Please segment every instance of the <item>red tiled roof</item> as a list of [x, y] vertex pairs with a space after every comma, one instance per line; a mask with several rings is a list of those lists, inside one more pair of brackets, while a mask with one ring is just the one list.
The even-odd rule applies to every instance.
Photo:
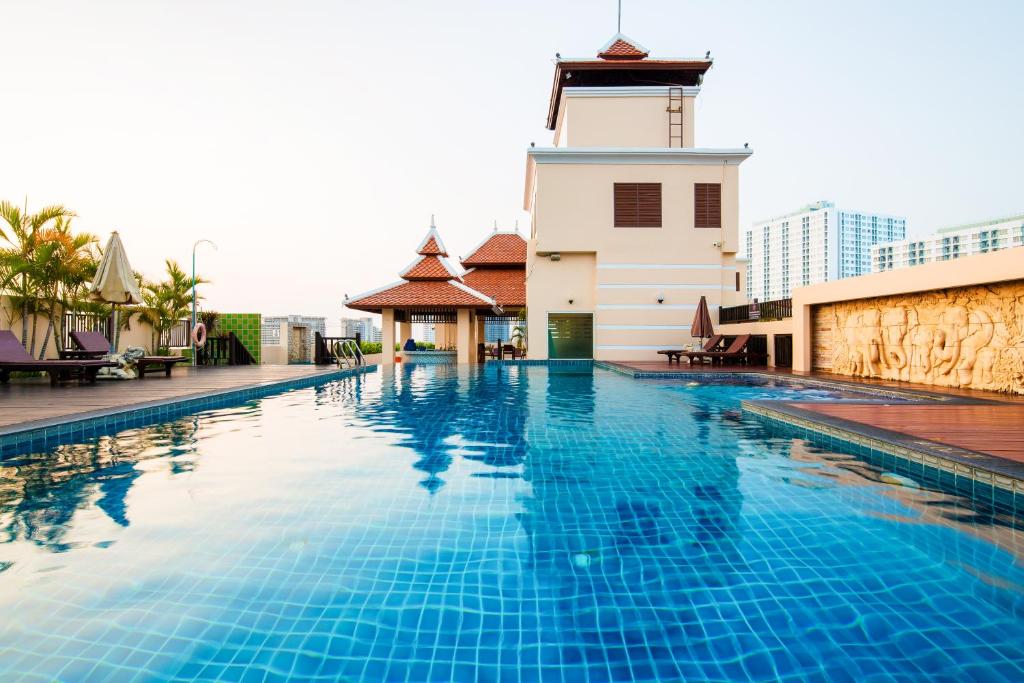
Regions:
[[438, 256], [432, 255], [425, 255], [404, 271], [400, 273], [400, 277], [406, 280], [449, 280], [457, 277], [445, 264]]
[[526, 240], [517, 233], [494, 233], [489, 238], [462, 261], [463, 268], [516, 265], [525, 266], [526, 260]]
[[491, 302], [470, 292], [451, 281], [434, 281], [404, 282], [378, 292], [368, 294], [360, 298], [346, 301], [346, 306], [353, 309], [379, 313], [382, 308], [428, 307], [443, 308], [481, 308], [490, 306]]
[[447, 254], [444, 250], [438, 243], [436, 239], [431, 235], [423, 246], [419, 249], [418, 253], [422, 255], [432, 255], [447, 256]]
[[495, 299], [499, 306], [517, 307], [526, 305], [525, 268], [481, 268], [472, 270], [466, 273], [463, 278], [466, 285]]
[[598, 54], [598, 57], [608, 60], [621, 59], [643, 59], [649, 54], [633, 44], [619, 37], [608, 47]]

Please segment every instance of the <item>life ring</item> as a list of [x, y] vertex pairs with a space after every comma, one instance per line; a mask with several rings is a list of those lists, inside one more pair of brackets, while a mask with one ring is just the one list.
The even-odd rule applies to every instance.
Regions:
[[197, 323], [191, 333], [191, 337], [194, 344], [197, 348], [201, 348], [205, 345], [207, 338], [207, 331], [205, 325], [202, 323]]

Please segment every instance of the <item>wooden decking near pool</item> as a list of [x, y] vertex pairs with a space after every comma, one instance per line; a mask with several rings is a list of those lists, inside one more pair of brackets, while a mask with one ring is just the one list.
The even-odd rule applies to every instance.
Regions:
[[708, 365], [670, 364], [664, 361], [615, 361], [615, 365], [641, 373], [726, 373], [747, 372], [795, 378], [814, 378], [846, 385], [858, 385], [891, 389], [919, 396], [922, 400], [905, 403], [787, 403], [783, 404], [854, 426], [883, 430], [1001, 458], [1016, 463], [1024, 463], [1024, 396], [966, 389], [928, 386], [882, 379], [860, 378], [817, 372], [796, 373], [787, 369], [752, 366], [734, 366], [712, 367]]
[[914, 436], [923, 439], [1000, 457], [1024, 464], [1024, 404], [990, 404], [976, 405], [954, 404], [889, 404], [791, 403], [796, 407], [815, 413]]
[[55, 423], [73, 417], [86, 417], [93, 414], [126, 409], [157, 401], [165, 401], [293, 379], [336, 370], [334, 366], [294, 365], [254, 365], [250, 366], [192, 367], [175, 367], [170, 378], [160, 375], [147, 375], [146, 379], [126, 381], [99, 381], [94, 385], [80, 385], [73, 383], [60, 387], [51, 388], [46, 380], [13, 380], [7, 385], [0, 385], [0, 436], [12, 430]]

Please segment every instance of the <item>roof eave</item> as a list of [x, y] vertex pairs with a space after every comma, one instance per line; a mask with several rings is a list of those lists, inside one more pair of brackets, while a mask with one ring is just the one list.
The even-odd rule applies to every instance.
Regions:
[[561, 95], [563, 70], [569, 69], [604, 70], [660, 70], [675, 69], [696, 71], [700, 75], [705, 74], [714, 62], [709, 59], [621, 59], [607, 60], [599, 58], [570, 58], [557, 60], [549, 104], [549, 110], [547, 118], [547, 130], [555, 130]]

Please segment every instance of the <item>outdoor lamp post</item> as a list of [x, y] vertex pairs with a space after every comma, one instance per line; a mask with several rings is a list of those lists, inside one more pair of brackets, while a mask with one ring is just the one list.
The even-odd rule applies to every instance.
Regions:
[[217, 246], [211, 240], [205, 239], [200, 239], [195, 242], [193, 246], [192, 257], [192, 322], [190, 333], [192, 353], [192, 366], [195, 367], [197, 363], [197, 347], [192, 333], [195, 329], [197, 321], [196, 277], [196, 249], [202, 243], [207, 243], [216, 250]]

